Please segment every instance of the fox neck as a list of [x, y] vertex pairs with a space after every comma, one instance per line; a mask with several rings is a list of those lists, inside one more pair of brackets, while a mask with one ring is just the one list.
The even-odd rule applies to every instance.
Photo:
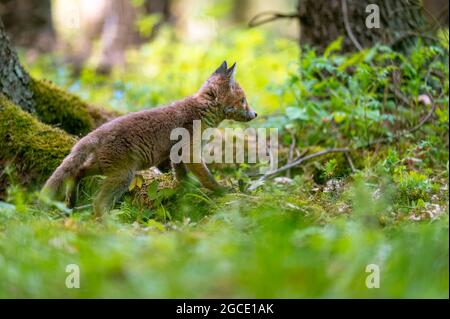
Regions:
[[217, 106], [218, 107], [210, 107], [205, 109], [201, 118], [202, 126], [209, 127], [217, 127], [225, 118], [224, 114], [221, 107]]
[[202, 124], [202, 128], [217, 127], [225, 118], [225, 116], [222, 105], [217, 102], [208, 100], [200, 99], [199, 102], [199, 116]]

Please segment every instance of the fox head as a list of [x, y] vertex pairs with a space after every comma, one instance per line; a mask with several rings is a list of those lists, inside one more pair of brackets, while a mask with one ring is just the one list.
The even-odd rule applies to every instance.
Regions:
[[225, 119], [229, 119], [233, 120], [246, 122], [256, 118], [257, 114], [248, 104], [244, 90], [240, 86], [235, 79], [236, 63], [234, 63], [229, 69], [227, 66], [227, 62], [225, 60], [208, 79], [198, 93], [204, 98], [220, 107]]

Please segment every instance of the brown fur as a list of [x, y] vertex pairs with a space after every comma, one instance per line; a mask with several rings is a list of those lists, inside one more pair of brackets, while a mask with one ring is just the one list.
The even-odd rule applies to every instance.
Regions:
[[[74, 192], [79, 181], [85, 176], [101, 174], [106, 176], [93, 204], [95, 214], [100, 215], [104, 212], [109, 210], [116, 200], [120, 198], [127, 189], [136, 171], [155, 166], [167, 160], [169, 156], [171, 148], [177, 141], [170, 141], [170, 134], [173, 129], [181, 127], [186, 128], [192, 136], [193, 120], [202, 120], [202, 127], [216, 127], [223, 119], [231, 119], [241, 121], [248, 121], [256, 117], [256, 113], [251, 110], [247, 103], [244, 92], [234, 79], [235, 65], [228, 69], [225, 61], [209, 78], [196, 94], [166, 106], [124, 115], [104, 124], [78, 141], [69, 154], [48, 180], [42, 190], [57, 198], [65, 193], [66, 203], [73, 207], [75, 199]], [[216, 182], [204, 163], [182, 163], [173, 166], [177, 179], [184, 177], [187, 168], [199, 179], [202, 185], [214, 191], [221, 190], [221, 186]]]

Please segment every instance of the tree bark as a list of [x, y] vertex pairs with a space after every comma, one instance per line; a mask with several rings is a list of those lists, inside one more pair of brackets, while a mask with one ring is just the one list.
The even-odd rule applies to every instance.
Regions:
[[[171, 0], [145, 0], [141, 8], [135, 7], [129, 0], [112, 0], [107, 3], [101, 38], [102, 50], [100, 61], [97, 70], [101, 73], [109, 73], [114, 66], [124, 67], [125, 61], [125, 52], [127, 48], [133, 45], [138, 45], [146, 41], [151, 41], [155, 36], [162, 25], [171, 19], [170, 4]], [[146, 35], [140, 34], [137, 29], [136, 24], [140, 16], [141, 11], [148, 15], [157, 14], [162, 17], [152, 28], [150, 34]]]
[[12, 101], [21, 107], [25, 111], [33, 113], [35, 112], [35, 103], [32, 97], [33, 95], [30, 86], [30, 78], [28, 74], [21, 65], [15, 52], [11, 46], [7, 35], [6, 34], [2, 21], [0, 19], [0, 91], [8, 97]]
[[138, 36], [134, 25], [136, 13], [131, 3], [125, 0], [111, 0], [107, 6], [101, 39], [102, 49], [101, 57], [97, 70], [102, 73], [109, 73], [113, 66], [123, 67], [125, 63], [125, 51], [128, 46], [135, 42], [134, 39]]
[[172, 14], [171, 10], [172, 0], [145, 0], [143, 7], [146, 15], [159, 14], [161, 18], [153, 27], [151, 31], [150, 35], [146, 36], [140, 35], [140, 42], [149, 41], [153, 40], [156, 35], [161, 27], [166, 23], [174, 23], [175, 18]]
[[[406, 51], [420, 38], [427, 43], [434, 42], [435, 26], [429, 24], [424, 14], [424, 8], [419, 0], [320, 0], [298, 0], [298, 14], [301, 26], [300, 43], [313, 45], [322, 51], [334, 40], [340, 36], [344, 36], [342, 50], [347, 51], [353, 51], [363, 48], [370, 47], [378, 43], [387, 44], [400, 51]], [[379, 6], [380, 28], [367, 28], [366, 19], [370, 12], [366, 12], [366, 7], [371, 4]], [[444, 1], [432, 0], [438, 2]]]
[[0, 0], [0, 17], [3, 21], [6, 29], [12, 39], [13, 45], [27, 48], [36, 49], [40, 51], [47, 52], [51, 50], [55, 42], [55, 33], [53, 27], [51, 13], [51, 0]]

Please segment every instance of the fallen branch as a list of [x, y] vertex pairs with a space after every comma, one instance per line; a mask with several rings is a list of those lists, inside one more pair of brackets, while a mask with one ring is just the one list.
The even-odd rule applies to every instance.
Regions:
[[352, 173], [355, 173], [356, 172], [356, 168], [355, 167], [352, 159], [348, 151], [347, 153], [346, 151], [345, 156], [350, 167], [352, 171]]
[[264, 181], [276, 175], [292, 168], [299, 165], [308, 160], [331, 153], [347, 153], [351, 150], [347, 148], [334, 148], [332, 149], [328, 149], [321, 151], [302, 157], [300, 157], [294, 161], [285, 165], [274, 171], [271, 171], [262, 176], [247, 189], [249, 190], [253, 190], [257, 188]]

